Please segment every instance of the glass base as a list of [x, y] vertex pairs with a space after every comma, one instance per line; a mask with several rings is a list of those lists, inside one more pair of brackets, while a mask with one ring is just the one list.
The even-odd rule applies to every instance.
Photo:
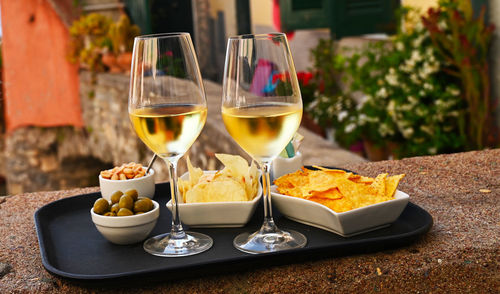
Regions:
[[213, 244], [212, 238], [204, 234], [186, 231], [184, 238], [172, 238], [170, 233], [161, 234], [146, 240], [143, 245], [145, 251], [153, 255], [164, 257], [178, 257], [194, 255], [201, 253], [211, 248]]
[[307, 238], [302, 234], [294, 230], [282, 231], [278, 229], [274, 232], [263, 233], [262, 230], [252, 233], [243, 233], [237, 236], [233, 241], [233, 245], [239, 250], [248, 253], [253, 254], [266, 253], [297, 248], [301, 248], [305, 246], [307, 242]]

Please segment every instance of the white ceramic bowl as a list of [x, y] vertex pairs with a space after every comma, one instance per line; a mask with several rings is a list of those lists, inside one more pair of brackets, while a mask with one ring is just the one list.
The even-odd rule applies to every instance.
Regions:
[[273, 204], [283, 215], [292, 220], [319, 228], [347, 237], [367, 232], [388, 226], [398, 218], [406, 206], [409, 200], [409, 195], [398, 190], [396, 192], [393, 200], [386, 201], [340, 213], [338, 213], [323, 205], [312, 201], [277, 193], [276, 186], [272, 186], [272, 200]]
[[93, 208], [90, 209], [91, 217], [98, 231], [110, 242], [120, 245], [132, 244], [140, 242], [146, 239], [155, 226], [160, 213], [159, 205], [156, 201], [152, 201], [154, 205], [153, 210], [142, 214], [129, 216], [105, 216], [94, 213]]
[[[151, 199], [154, 197], [155, 189], [155, 183], [154, 178], [155, 172], [151, 168], [147, 175], [139, 178], [134, 179], [120, 180], [114, 180], [106, 179], [99, 175], [99, 181], [102, 197], [109, 201], [111, 196], [115, 191], [119, 190], [123, 192], [132, 189], [136, 189], [138, 193], [139, 197], [147, 197]], [[146, 166], [142, 168], [146, 171]]]
[[[191, 226], [189, 227], [207, 228], [230, 227], [242, 227], [250, 220], [262, 196], [262, 187], [260, 183], [257, 194], [253, 200], [249, 201], [217, 202], [195, 203], [183, 203], [182, 197], [179, 197], [179, 212], [182, 223]], [[167, 208], [172, 212], [172, 201], [170, 200], [167, 204]], [[188, 172], [180, 178], [186, 181], [189, 177]], [[205, 174], [212, 174], [217, 171], [204, 171]]]
[[286, 158], [278, 157], [274, 160], [271, 166], [272, 166], [272, 175], [273, 179], [276, 179], [286, 174], [292, 173], [296, 171], [301, 169], [303, 165], [303, 157], [301, 153], [297, 152], [294, 157], [290, 158]]

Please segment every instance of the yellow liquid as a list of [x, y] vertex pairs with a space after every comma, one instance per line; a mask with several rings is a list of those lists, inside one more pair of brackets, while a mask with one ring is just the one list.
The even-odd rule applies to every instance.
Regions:
[[194, 142], [199, 135], [206, 121], [207, 114], [207, 110], [205, 106], [193, 105], [162, 105], [158, 106], [136, 109], [130, 116], [134, 129], [139, 137], [150, 149], [161, 157], [172, 157], [184, 154]]
[[302, 107], [288, 104], [270, 104], [268, 105], [259, 105], [242, 108], [222, 108], [222, 117], [227, 130], [236, 142], [248, 153], [257, 160], [270, 160], [279, 154], [287, 145], [299, 127], [302, 116]]

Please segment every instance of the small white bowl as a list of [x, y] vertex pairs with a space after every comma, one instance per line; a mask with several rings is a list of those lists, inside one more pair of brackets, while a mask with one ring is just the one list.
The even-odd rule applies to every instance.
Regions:
[[[182, 197], [179, 194], [179, 212], [182, 223], [194, 228], [209, 228], [232, 227], [242, 227], [250, 220], [262, 196], [262, 187], [259, 182], [257, 194], [252, 201], [215, 202], [193, 203], [183, 203]], [[172, 211], [172, 199], [166, 205], [169, 210]], [[180, 179], [186, 180], [189, 178], [189, 174], [185, 173]], [[204, 171], [205, 174], [212, 174], [217, 171]]]
[[388, 226], [398, 218], [406, 206], [409, 200], [409, 195], [401, 191], [397, 190], [393, 200], [386, 201], [359, 208], [344, 212], [338, 213], [323, 205], [310, 200], [284, 195], [277, 192], [276, 186], [272, 186], [272, 201], [274, 206], [278, 208], [283, 215], [292, 220], [329, 231], [345, 237], [348, 237]]
[[[153, 169], [149, 169], [151, 170], [145, 176], [138, 178], [134, 179], [120, 180], [114, 180], [106, 179], [99, 175], [99, 181], [102, 197], [109, 201], [111, 196], [115, 191], [119, 190], [123, 192], [132, 189], [136, 189], [138, 193], [139, 197], [147, 197], [151, 199], [154, 197], [155, 190], [155, 186], [154, 175], [155, 173]], [[146, 171], [146, 166], [142, 168]]]
[[138, 243], [146, 239], [155, 226], [160, 213], [159, 205], [156, 201], [152, 201], [154, 205], [153, 210], [142, 214], [129, 216], [105, 216], [94, 213], [93, 208], [90, 209], [91, 217], [98, 231], [109, 241], [115, 244], [122, 245]]
[[303, 157], [301, 153], [300, 152], [296, 152], [295, 156], [291, 158], [287, 158], [277, 157], [272, 163], [272, 175], [273, 179], [276, 179], [286, 174], [292, 173], [296, 171], [301, 169], [303, 165]]

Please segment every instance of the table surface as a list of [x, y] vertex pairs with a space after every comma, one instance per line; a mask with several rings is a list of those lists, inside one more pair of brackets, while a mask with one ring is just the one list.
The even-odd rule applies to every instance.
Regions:
[[376, 253], [324, 259], [273, 267], [252, 269], [242, 272], [166, 282], [136, 289], [99, 289], [82, 287], [51, 275], [42, 266], [33, 218], [33, 213], [40, 207], [52, 201], [74, 195], [98, 191], [97, 187], [61, 191], [20, 194], [1, 199], [0, 210], [0, 293], [20, 292], [58, 293], [117, 292], [140, 291], [146, 293], [170, 292], [175, 293], [294, 293], [299, 292], [312, 293], [405, 292], [500, 293], [500, 149], [388, 161], [341, 166], [371, 177], [383, 172], [394, 174], [405, 173], [406, 177], [400, 184], [400, 190], [408, 193], [412, 202], [427, 210], [434, 217], [434, 225], [430, 232], [410, 246]]

